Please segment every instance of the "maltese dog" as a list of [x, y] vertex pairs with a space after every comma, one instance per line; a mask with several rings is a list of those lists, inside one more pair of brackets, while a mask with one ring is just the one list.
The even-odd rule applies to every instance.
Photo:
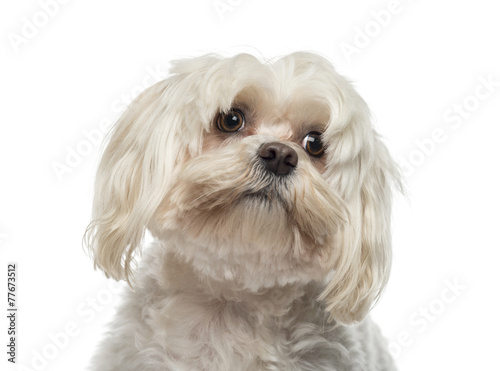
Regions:
[[[227, 58], [211, 55], [173, 62], [169, 77], [144, 91], [127, 109], [115, 126], [101, 160], [96, 179], [92, 221], [87, 229], [86, 241], [97, 268], [116, 280], [126, 280], [130, 286], [90, 367], [97, 371], [149, 371], [338, 370], [396, 370], [379, 329], [367, 316], [387, 282], [391, 260], [390, 215], [392, 189], [399, 186], [399, 173], [384, 144], [370, 123], [370, 114], [365, 102], [324, 57], [311, 53], [299, 52], [265, 63], [246, 53]], [[146, 230], [155, 238], [151, 245], [140, 253]]]

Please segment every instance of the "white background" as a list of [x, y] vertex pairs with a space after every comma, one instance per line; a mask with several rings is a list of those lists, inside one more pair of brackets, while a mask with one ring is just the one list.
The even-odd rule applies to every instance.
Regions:
[[[112, 119], [128, 99], [159, 77], [149, 71], [165, 71], [169, 60], [212, 52], [231, 54], [241, 50], [271, 58], [297, 50], [316, 50], [331, 59], [341, 73], [350, 78], [373, 111], [376, 129], [383, 134], [393, 155], [399, 162], [412, 164], [413, 169], [405, 168], [408, 198], [397, 198], [394, 213], [394, 269], [384, 297], [372, 313], [388, 338], [401, 370], [497, 370], [500, 326], [499, 236], [500, 86], [500, 16], [493, 1], [429, 1], [303, 1], [225, 0], [218, 2], [232, 4], [224, 11], [215, 9], [213, 0], [185, 1], [61, 1], [3, 1], [0, 10], [0, 92], [1, 96], [0, 173], [0, 282], [6, 282], [8, 261], [18, 262], [18, 358], [19, 370], [83, 370], [101, 337], [117, 297], [114, 286], [93, 268], [80, 243], [90, 216], [93, 177], [102, 141], [96, 131]], [[6, 283], [1, 283], [1, 370], [6, 363]], [[71, 164], [59, 178], [53, 166]], [[87, 152], [78, 160], [69, 154], [76, 150]], [[95, 143], [90, 145], [84, 133], [93, 133]]]

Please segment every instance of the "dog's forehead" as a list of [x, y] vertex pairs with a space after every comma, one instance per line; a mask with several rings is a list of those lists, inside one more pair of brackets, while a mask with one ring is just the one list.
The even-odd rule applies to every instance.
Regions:
[[236, 87], [233, 99], [233, 104], [242, 105], [250, 109], [259, 119], [259, 132], [266, 133], [272, 132], [279, 133], [281, 137], [287, 137], [305, 126], [313, 126], [316, 131], [324, 132], [332, 117], [332, 82], [328, 80], [334, 77], [318, 68], [302, 69], [291, 63], [277, 61], [272, 64], [262, 64], [254, 59], [253, 63], [259, 64], [258, 68], [252, 69], [253, 80], [245, 73], [236, 75], [232, 85]]

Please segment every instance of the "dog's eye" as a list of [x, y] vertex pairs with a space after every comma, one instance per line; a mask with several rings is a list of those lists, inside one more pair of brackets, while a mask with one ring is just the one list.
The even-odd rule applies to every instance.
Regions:
[[321, 134], [317, 132], [312, 132], [307, 134], [303, 140], [302, 145], [302, 146], [311, 156], [320, 158], [324, 153], [325, 151], [325, 148], [322, 142], [321, 138]]
[[225, 113], [220, 113], [217, 119], [217, 125], [218, 129], [224, 132], [231, 133], [237, 132], [243, 128], [245, 123], [245, 119], [243, 114], [240, 110], [236, 109], [232, 109]]

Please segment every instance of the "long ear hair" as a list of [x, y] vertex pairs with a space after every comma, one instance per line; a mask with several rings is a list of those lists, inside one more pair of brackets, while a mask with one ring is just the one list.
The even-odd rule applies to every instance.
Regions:
[[115, 125], [108, 144], [102, 156], [96, 176], [92, 220], [85, 233], [85, 242], [94, 259], [94, 265], [116, 280], [128, 278], [134, 250], [140, 244], [145, 232], [145, 228], [155, 209], [153, 205], [161, 201], [155, 198], [162, 194], [154, 191], [168, 182], [165, 172], [172, 164], [160, 164], [159, 159], [158, 146], [149, 142], [150, 140], [161, 136], [159, 132], [163, 129], [157, 122], [166, 118], [166, 108], [160, 104], [168, 86], [166, 81], [162, 81], [144, 91], [127, 109]]
[[117, 280], [126, 279], [130, 285], [131, 269], [135, 250], [142, 242], [145, 232], [156, 210], [169, 188], [175, 166], [190, 153], [199, 152], [204, 127], [196, 106], [199, 102], [192, 96], [193, 86], [199, 84], [205, 70], [212, 64], [217, 62], [218, 58], [209, 55], [192, 60], [175, 62], [171, 77], [148, 88], [134, 100], [115, 125], [108, 144], [102, 156], [96, 176], [92, 220], [85, 233], [84, 240], [94, 260], [95, 267], [104, 271], [106, 275]]
[[348, 83], [337, 75], [337, 84], [341, 87], [340, 92], [339, 114], [336, 121], [325, 135], [328, 143], [333, 143], [333, 148], [328, 155], [330, 165], [326, 175], [333, 186], [340, 192], [346, 203], [350, 214], [349, 221], [337, 235], [336, 258], [335, 269], [320, 298], [325, 301], [327, 310], [331, 313], [330, 318], [342, 323], [351, 323], [359, 321], [368, 313], [372, 306], [378, 299], [388, 279], [391, 262], [391, 198], [394, 186], [401, 190], [399, 171], [388, 151], [371, 125], [369, 111], [366, 104]]

